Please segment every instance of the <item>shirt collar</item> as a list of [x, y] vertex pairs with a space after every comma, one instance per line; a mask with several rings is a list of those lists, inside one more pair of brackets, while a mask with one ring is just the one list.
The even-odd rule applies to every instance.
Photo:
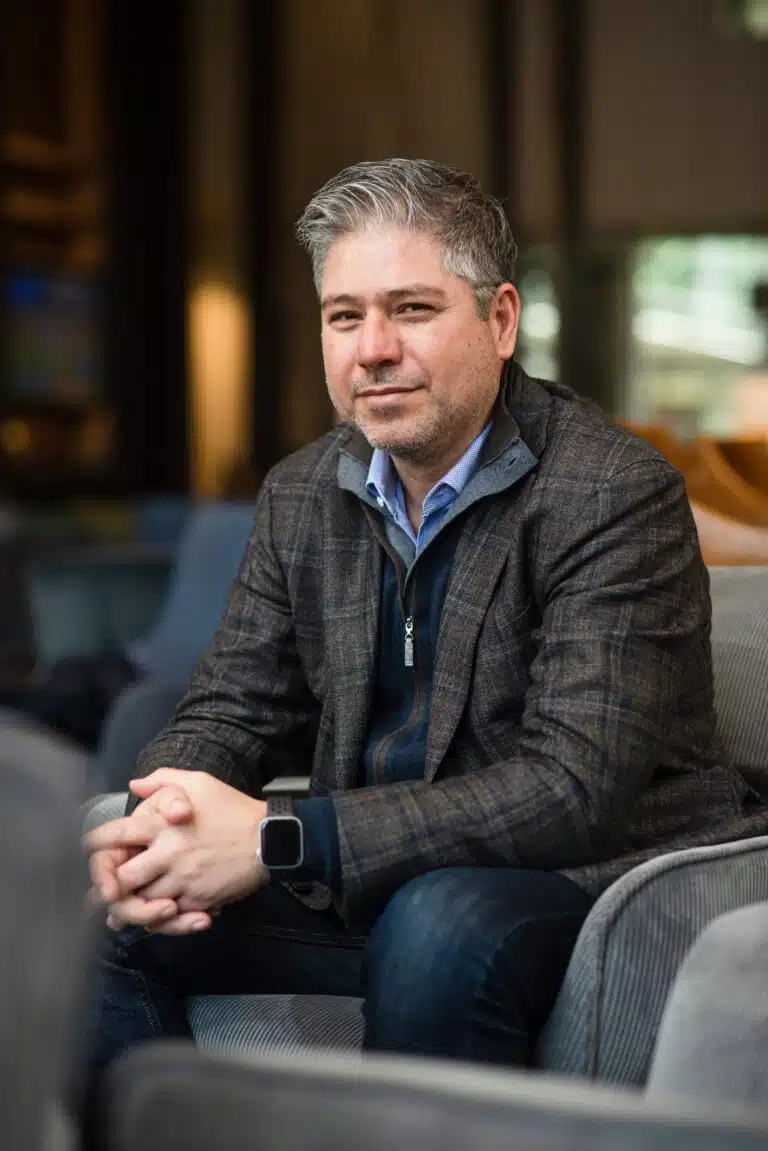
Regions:
[[[389, 454], [376, 447], [373, 453], [369, 467], [365, 487], [374, 498], [382, 500], [393, 514], [401, 489], [401, 482]], [[450, 487], [456, 496], [462, 491], [475, 472], [483, 446], [491, 428], [490, 420], [468, 448], [464, 454], [442, 478], [433, 486], [424, 501], [425, 505], [439, 488]]]

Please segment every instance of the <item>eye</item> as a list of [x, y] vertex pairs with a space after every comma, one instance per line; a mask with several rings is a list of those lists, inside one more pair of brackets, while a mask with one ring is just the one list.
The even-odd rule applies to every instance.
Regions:
[[409, 301], [401, 306], [399, 310], [400, 314], [421, 315], [429, 314], [435, 311], [433, 307], [423, 302], [415, 301]]
[[330, 314], [327, 321], [331, 324], [346, 324], [354, 322], [360, 318], [357, 312], [346, 310], [344, 311], [337, 311]]

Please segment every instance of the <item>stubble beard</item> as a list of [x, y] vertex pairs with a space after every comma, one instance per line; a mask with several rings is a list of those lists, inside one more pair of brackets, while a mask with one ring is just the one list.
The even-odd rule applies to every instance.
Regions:
[[[433, 397], [427, 398], [426, 409], [416, 413], [410, 419], [393, 413], [389, 419], [385, 416], [368, 419], [356, 413], [353, 399], [347, 411], [333, 401], [333, 393], [329, 386], [329, 392], [340, 419], [350, 421], [361, 433], [372, 447], [410, 464], [429, 465], [437, 461], [455, 439], [460, 438], [469, 422], [479, 423], [482, 416], [486, 415], [486, 405], [482, 399], [468, 405], [435, 404]], [[353, 389], [353, 395], [374, 383], [382, 385], [394, 381], [392, 372], [386, 371]], [[422, 379], [397, 380], [411, 386], [429, 387]]]
[[370, 421], [353, 417], [353, 421], [373, 448], [377, 448], [392, 456], [414, 464], [429, 463], [438, 455], [450, 432], [452, 423], [447, 412], [434, 411], [408, 421], [393, 419], [391, 428], [382, 420]]
[[390, 417], [380, 416], [367, 419], [356, 412], [355, 396], [367, 387], [399, 384], [416, 389], [428, 387], [428, 381], [421, 377], [404, 378], [387, 367], [380, 371], [371, 373], [370, 377], [353, 387], [351, 405], [345, 410], [333, 400], [333, 390], [328, 389], [338, 415], [344, 420], [350, 421], [361, 433], [372, 447], [409, 462], [416, 463], [428, 462], [439, 450], [456, 419], [451, 419], [453, 412], [438, 408], [428, 402], [428, 409], [416, 414], [409, 419], [393, 412]]

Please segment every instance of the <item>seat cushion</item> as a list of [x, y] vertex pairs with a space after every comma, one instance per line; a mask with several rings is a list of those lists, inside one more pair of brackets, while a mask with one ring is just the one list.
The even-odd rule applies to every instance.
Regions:
[[236, 1057], [266, 1051], [278, 1054], [295, 1054], [316, 1050], [354, 1052], [361, 1051], [363, 1032], [362, 999], [315, 995], [266, 995], [262, 996], [207, 996], [191, 1000], [188, 1006], [190, 1021], [198, 1044], [209, 1053], [219, 1056]]

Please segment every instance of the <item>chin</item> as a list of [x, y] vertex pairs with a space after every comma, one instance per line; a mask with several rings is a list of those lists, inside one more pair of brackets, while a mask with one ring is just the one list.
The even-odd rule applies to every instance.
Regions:
[[373, 448], [377, 448], [399, 458], [416, 462], [428, 455], [429, 437], [426, 433], [426, 429], [405, 425], [405, 421], [388, 420], [358, 422], [357, 426]]
[[375, 436], [364, 433], [372, 447], [377, 448], [392, 456], [416, 463], [426, 456], [425, 447], [423, 442], [405, 438], [389, 437], [383, 435]]

